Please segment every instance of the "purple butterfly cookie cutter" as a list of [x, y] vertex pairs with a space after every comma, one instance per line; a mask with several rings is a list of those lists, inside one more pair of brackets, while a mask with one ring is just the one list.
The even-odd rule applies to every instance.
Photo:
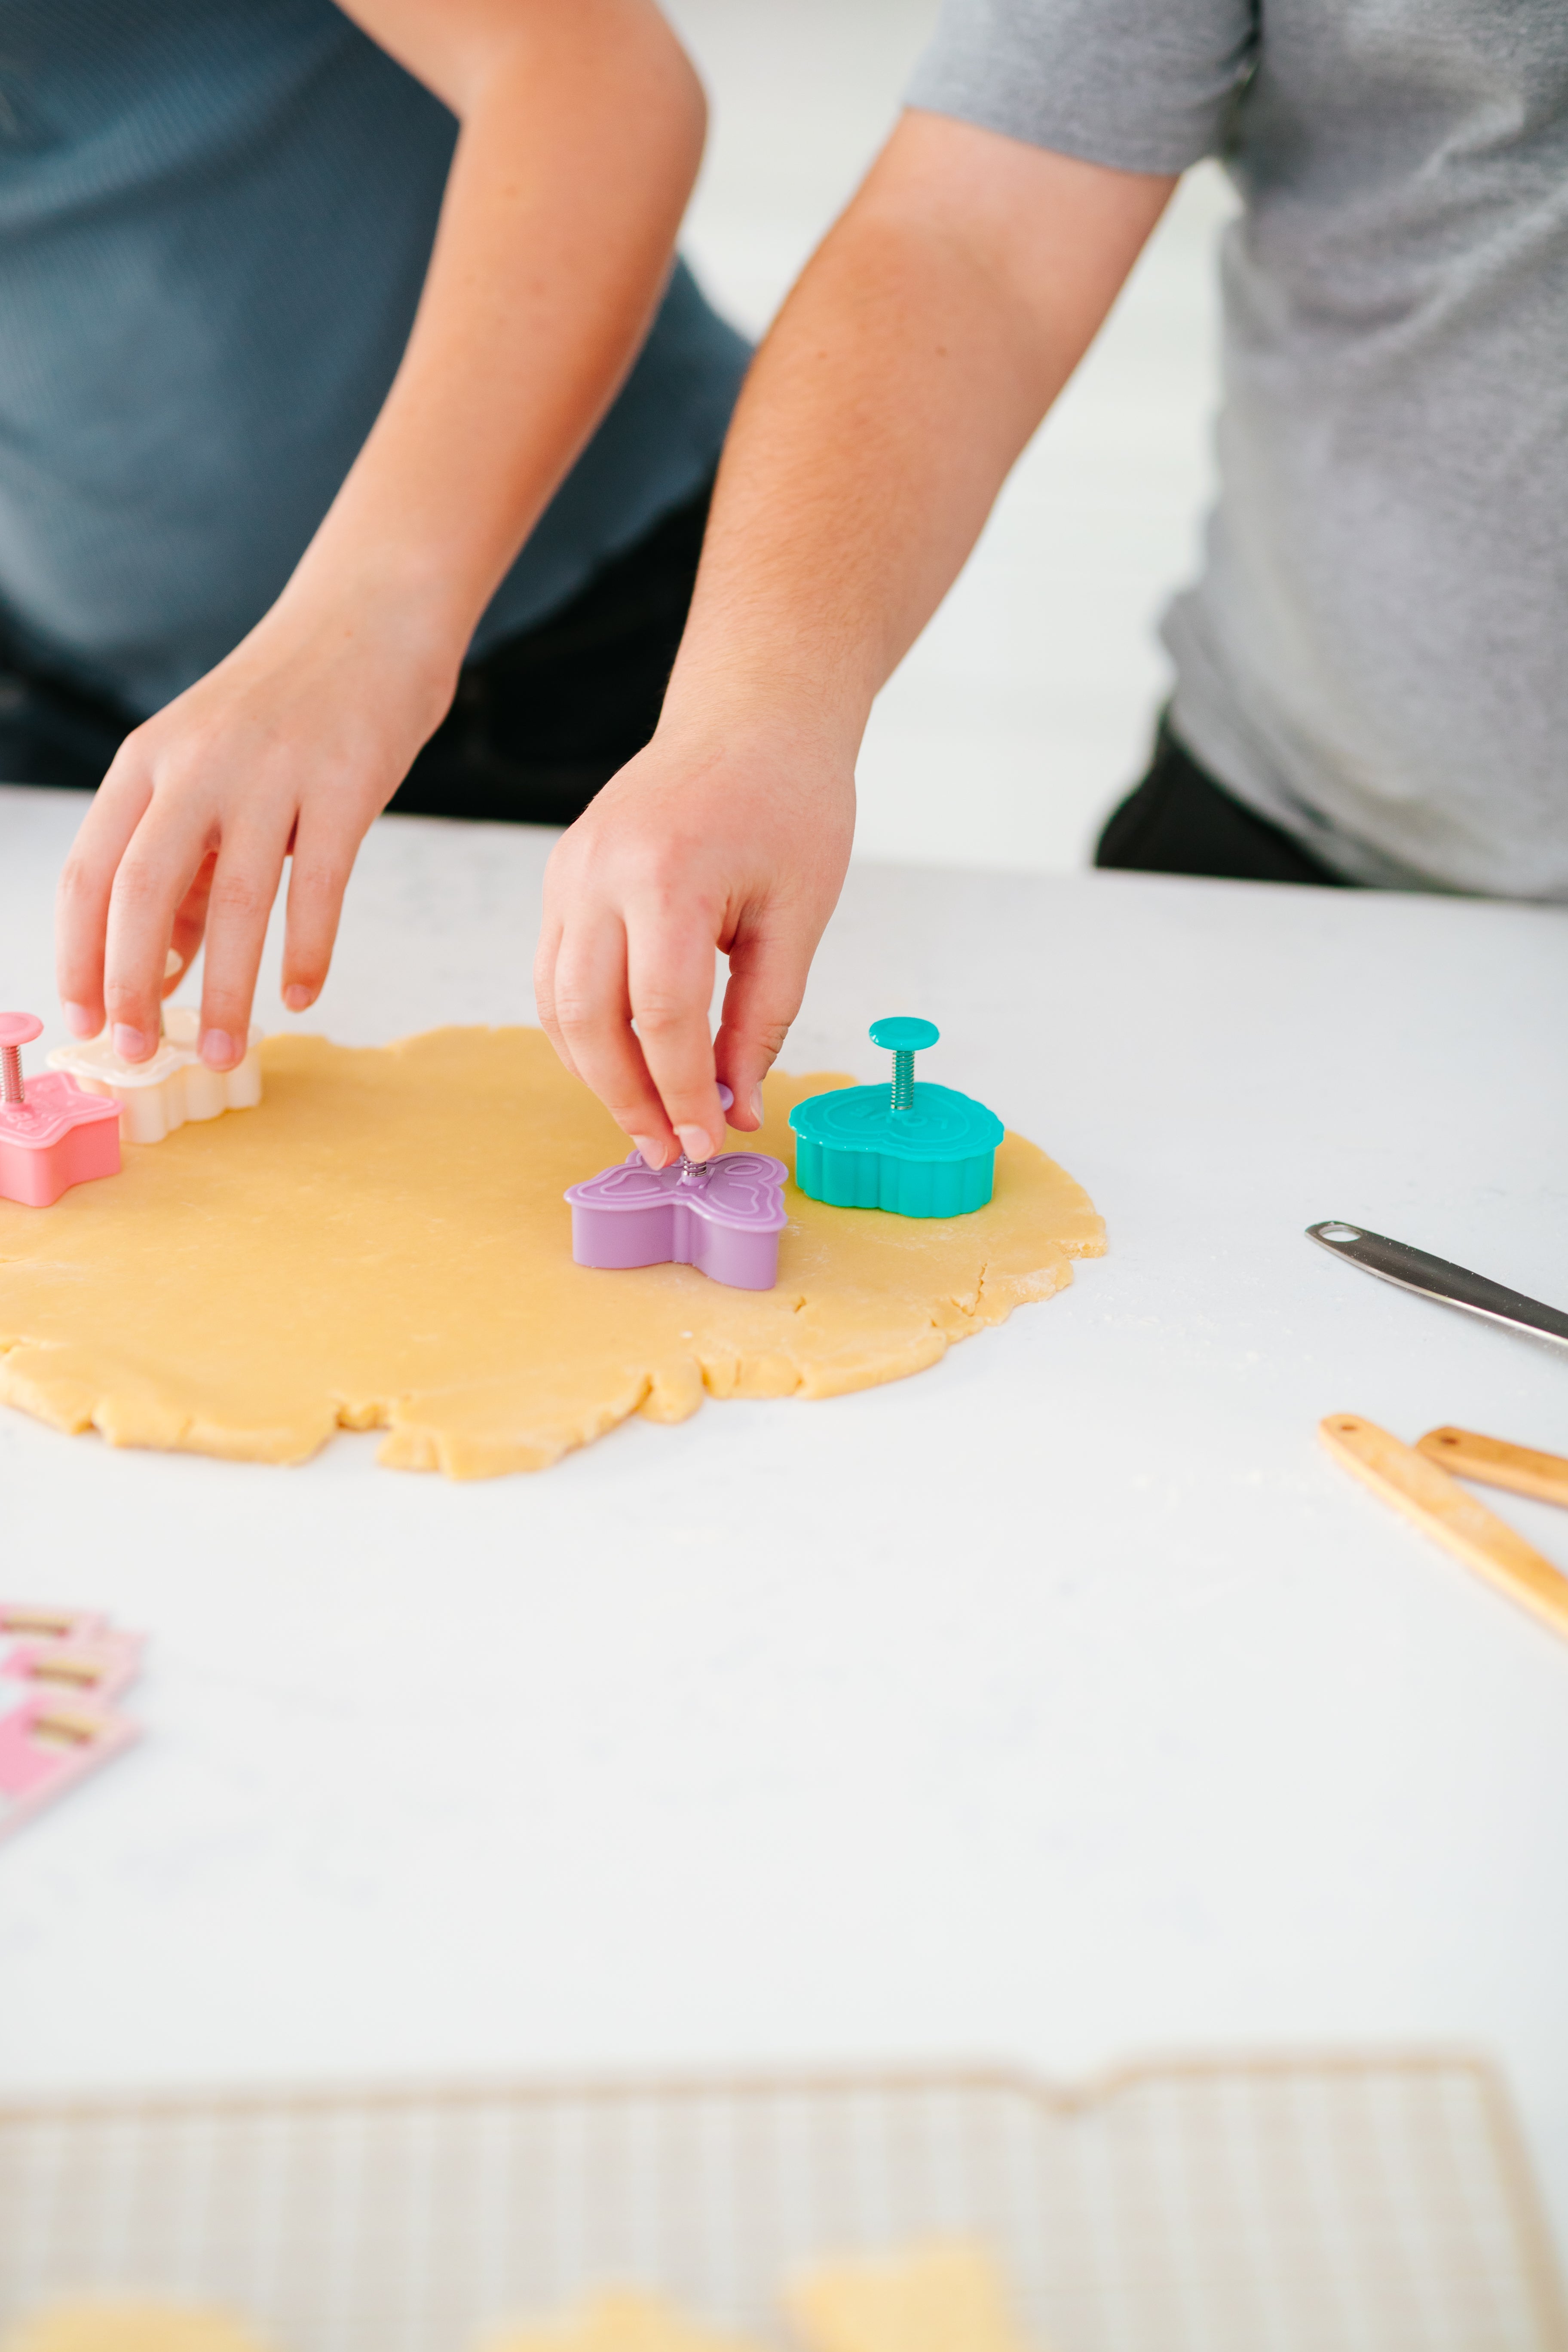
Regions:
[[[572, 1210], [574, 1259], [584, 1266], [621, 1269], [667, 1263], [689, 1265], [725, 1286], [760, 1290], [774, 1286], [779, 1234], [787, 1223], [782, 1194], [788, 1172], [783, 1162], [769, 1155], [742, 1150], [653, 1171], [635, 1150], [625, 1161], [568, 1189], [564, 1196]], [[720, 1088], [725, 1109], [730, 1106], [728, 1088]]]

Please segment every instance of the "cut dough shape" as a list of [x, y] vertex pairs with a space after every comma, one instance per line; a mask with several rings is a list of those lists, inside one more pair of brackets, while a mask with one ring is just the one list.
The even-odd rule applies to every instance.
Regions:
[[[70, 1191], [47, 1211], [0, 1203], [0, 1399], [70, 1433], [97, 1428], [110, 1442], [284, 1464], [306, 1460], [340, 1427], [386, 1429], [381, 1461], [469, 1478], [545, 1466], [628, 1417], [684, 1420], [704, 1397], [825, 1397], [904, 1377], [937, 1361], [948, 1346], [1069, 1282], [1071, 1258], [1103, 1252], [1103, 1224], [1081, 1188], [1034, 1146], [1010, 1133], [997, 1151], [995, 1197], [974, 1214], [944, 1222], [831, 1208], [788, 1188], [776, 1288], [763, 1294], [722, 1287], [686, 1266], [602, 1271], [574, 1265], [565, 1188], [619, 1155], [626, 1140], [588, 1089], [564, 1071], [541, 1031], [437, 1030], [383, 1049], [349, 1049], [313, 1037], [273, 1037], [263, 1047], [265, 1100], [244, 1117], [183, 1128], [154, 1147], [128, 1146], [119, 1179]], [[839, 1079], [775, 1074], [765, 1083], [766, 1123], [755, 1145], [794, 1165], [788, 1107]]]
[[37, 2315], [4, 2338], [0, 2352], [268, 2352], [261, 2340], [219, 2311], [148, 2303], [82, 2301], [54, 2306]]
[[979, 2247], [941, 2244], [893, 2257], [822, 2266], [799, 2279], [786, 2295], [787, 2309], [807, 2352], [1028, 2352], [1012, 2315], [1001, 2273], [993, 2260]]
[[659, 2298], [625, 2292], [598, 2294], [577, 2313], [552, 2322], [527, 2324], [484, 2336], [477, 2352], [755, 2352], [738, 2339], [697, 2326]]

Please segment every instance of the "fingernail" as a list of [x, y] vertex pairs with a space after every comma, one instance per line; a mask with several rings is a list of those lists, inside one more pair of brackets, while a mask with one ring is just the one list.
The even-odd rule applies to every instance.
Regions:
[[686, 1157], [694, 1161], [704, 1161], [714, 1156], [717, 1148], [706, 1131], [699, 1126], [677, 1126], [675, 1131]]
[[75, 1037], [85, 1039], [96, 1034], [100, 1024], [88, 1007], [78, 1003], [67, 1003], [61, 1007], [68, 1025]]
[[210, 1067], [219, 1070], [228, 1068], [237, 1058], [234, 1041], [229, 1034], [217, 1029], [209, 1029], [203, 1032], [200, 1042], [201, 1059]]
[[646, 1164], [653, 1170], [663, 1165], [664, 1147], [651, 1139], [633, 1135], [631, 1139]]
[[750, 1098], [750, 1108], [752, 1115], [760, 1125], [765, 1117], [763, 1091], [760, 1085], [752, 1088]]
[[111, 1040], [114, 1052], [121, 1059], [134, 1061], [143, 1057], [146, 1051], [146, 1042], [142, 1033], [138, 1029], [125, 1024], [114, 1024]]
[[301, 984], [291, 984], [283, 991], [283, 999], [286, 1008], [293, 1012], [301, 1012], [309, 1008], [313, 1000], [313, 992]]

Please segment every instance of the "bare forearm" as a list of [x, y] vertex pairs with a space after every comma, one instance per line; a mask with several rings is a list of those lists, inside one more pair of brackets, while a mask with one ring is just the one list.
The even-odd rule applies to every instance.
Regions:
[[171, 941], [184, 964], [205, 938], [201, 1052], [214, 1068], [229, 1068], [242, 1053], [268, 909], [291, 858], [283, 995], [294, 1011], [313, 1001], [326, 974], [345, 883], [359, 843], [446, 710], [475, 621], [629, 368], [665, 284], [677, 228], [700, 160], [704, 112], [697, 81], [653, 0], [344, 0], [364, 29], [447, 104], [462, 124], [431, 262], [406, 353], [372, 434], [282, 596], [224, 660], [127, 738], [89, 811], [61, 881], [58, 963], [62, 997], [79, 1035], [111, 1022], [119, 1052], [139, 1061], [155, 1046], [160, 988]]
[[[667, 281], [670, 253], [700, 157], [705, 113], [700, 87], [672, 35], [641, 0], [562, 0], [562, 5], [518, 9], [515, 37], [467, 57], [414, 58], [463, 121], [426, 283], [405, 356], [374, 430], [297, 573], [291, 596], [339, 606], [358, 587], [374, 608], [398, 607], [455, 664], [485, 604], [624, 380]], [[357, 11], [383, 38], [398, 11], [380, 1]]]
[[668, 708], [673, 725], [697, 711], [779, 719], [857, 743], [873, 697], [930, 617], [966, 558], [1006, 473], [1089, 344], [1169, 194], [1171, 181], [1119, 173], [1036, 151], [946, 119], [909, 115], [855, 203], [809, 267], [753, 367], [726, 452], [698, 593]]
[[[1090, 340], [1169, 194], [1171, 182], [1105, 171], [934, 116], [908, 115], [856, 202], [807, 270], [752, 371], [726, 452], [689, 625], [654, 740], [604, 789], [551, 859], [535, 982], [541, 1016], [568, 1063], [595, 1088], [651, 1164], [708, 1154], [724, 1132], [716, 1077], [731, 1089], [733, 1123], [760, 1123], [758, 1086], [799, 1009], [812, 955], [839, 891], [853, 835], [855, 754], [872, 696], [933, 610], [967, 553], [1009, 467]], [[728, 956], [730, 974], [718, 1038], [708, 1036], [715, 949]]]

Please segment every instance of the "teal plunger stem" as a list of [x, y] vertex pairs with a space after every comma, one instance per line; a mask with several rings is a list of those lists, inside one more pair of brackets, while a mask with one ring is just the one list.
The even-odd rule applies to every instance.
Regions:
[[872, 1024], [869, 1033], [872, 1043], [891, 1051], [893, 1063], [890, 1094], [890, 1109], [895, 1114], [914, 1109], [914, 1053], [938, 1042], [940, 1032], [931, 1023], [913, 1017], [896, 1016], [879, 1020]]

